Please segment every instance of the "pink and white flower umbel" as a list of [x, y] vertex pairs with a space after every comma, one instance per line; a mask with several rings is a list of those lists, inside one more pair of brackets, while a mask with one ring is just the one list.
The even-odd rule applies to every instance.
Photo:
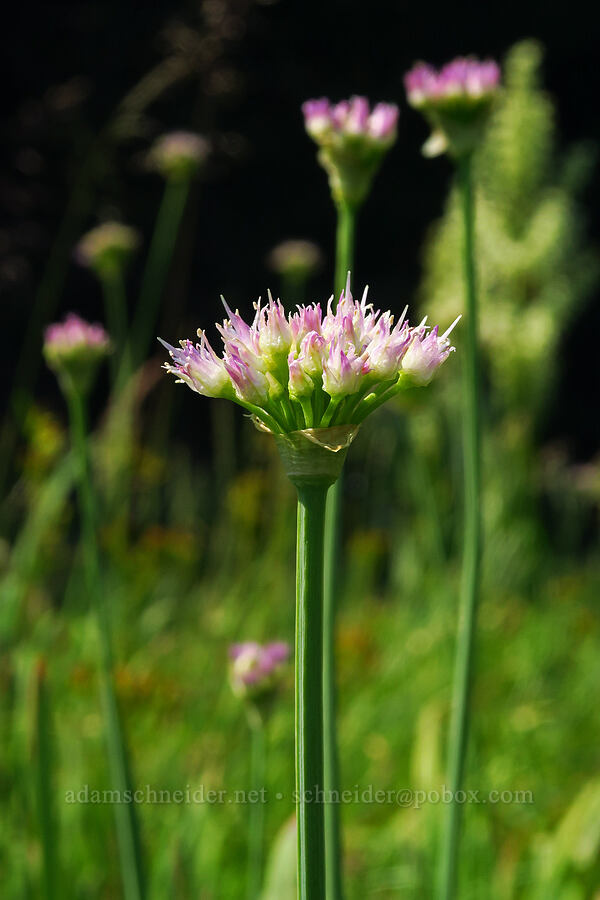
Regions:
[[58, 374], [68, 374], [84, 386], [100, 361], [109, 354], [111, 347], [108, 335], [100, 324], [90, 324], [74, 313], [69, 313], [63, 322], [49, 325], [45, 331], [43, 352], [49, 366]]
[[162, 135], [156, 140], [149, 153], [149, 164], [166, 178], [172, 178], [176, 180], [185, 180], [192, 176], [204, 163], [210, 152], [210, 147], [208, 141], [200, 135], [185, 131], [176, 131]]
[[255, 699], [271, 692], [277, 687], [290, 654], [290, 646], [284, 642], [275, 642], [264, 645], [254, 642], [244, 642], [232, 645], [229, 649], [230, 665], [230, 679], [233, 691], [238, 696], [251, 699]]
[[164, 368], [198, 393], [211, 397], [224, 397], [238, 403], [275, 434], [284, 434], [308, 428], [358, 425], [374, 409], [404, 387], [427, 384], [452, 351], [449, 335], [459, 319], [441, 336], [437, 328], [429, 329], [425, 321], [413, 328], [406, 319], [406, 309], [397, 323], [390, 312], [380, 313], [368, 300], [366, 288], [359, 303], [353, 299], [348, 282], [335, 309], [331, 297], [324, 313], [319, 303], [297, 307], [296, 311], [286, 315], [282, 304], [270, 296], [266, 305], [256, 304], [253, 322], [248, 324], [225, 304], [229, 318], [217, 326], [224, 344], [222, 357], [215, 352], [203, 332], [199, 332], [201, 342], [181, 341], [179, 349], [162, 341], [172, 360]]
[[433, 134], [423, 149], [426, 155], [433, 156], [448, 150], [453, 156], [462, 156], [472, 151], [479, 140], [490, 110], [499, 92], [501, 76], [499, 65], [493, 60], [480, 61], [474, 57], [456, 58], [439, 70], [425, 63], [418, 63], [405, 76], [405, 87], [409, 104], [423, 113], [433, 128]]
[[399, 109], [394, 104], [379, 103], [371, 110], [367, 98], [355, 96], [334, 105], [326, 98], [306, 101], [302, 106], [306, 131], [319, 146], [319, 160], [327, 172], [334, 199], [338, 203], [346, 203], [355, 207], [359, 206], [368, 194], [374, 176], [385, 154], [396, 140]]

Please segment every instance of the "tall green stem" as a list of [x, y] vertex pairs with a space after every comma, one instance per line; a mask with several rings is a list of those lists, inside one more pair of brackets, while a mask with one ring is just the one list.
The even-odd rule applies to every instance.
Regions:
[[130, 374], [131, 369], [129, 352], [126, 346], [127, 334], [127, 304], [123, 274], [121, 268], [114, 268], [102, 275], [102, 284], [104, 296], [107, 325], [111, 339], [114, 345], [114, 351], [111, 355], [110, 359], [111, 379], [114, 386], [121, 387], [124, 382]]
[[353, 270], [355, 241], [356, 215], [356, 208], [348, 203], [340, 202], [337, 206], [336, 256], [335, 265], [335, 274], [334, 297], [336, 302], [345, 285], [348, 272]]
[[296, 625], [296, 775], [298, 847], [298, 900], [325, 900], [325, 871], [323, 749], [323, 551], [325, 509], [327, 486], [307, 485], [298, 488]]
[[449, 806], [443, 839], [439, 891], [440, 900], [452, 900], [456, 895], [458, 848], [459, 850], [462, 805], [456, 802], [456, 793], [462, 789], [468, 741], [470, 712], [470, 696], [481, 551], [480, 476], [480, 425], [478, 367], [477, 298], [474, 258], [474, 207], [471, 156], [460, 160], [458, 169], [463, 217], [463, 256], [465, 291], [466, 333], [463, 380], [464, 532], [462, 577], [448, 756], [449, 784], [453, 798]]
[[266, 762], [266, 737], [265, 724], [260, 712], [256, 709], [252, 709], [249, 718], [249, 722], [251, 730], [251, 789], [255, 795], [255, 800], [250, 805], [248, 841], [248, 863], [247, 894], [248, 900], [256, 900], [260, 897], [263, 865], [265, 805], [263, 790], [265, 786]]
[[[96, 501], [91, 478], [87, 434], [85, 400], [77, 386], [70, 382], [65, 388], [69, 410], [73, 447], [78, 468], [78, 484], [81, 515], [85, 581], [97, 624], [100, 655], [100, 683], [102, 704], [105, 717], [107, 746], [112, 784], [122, 799], [132, 790], [127, 754], [113, 682], [110, 622], [101, 583], [101, 571], [97, 541], [97, 522]], [[114, 805], [117, 835], [125, 900], [143, 900], [145, 894], [140, 839], [134, 803], [123, 800]]]
[[[336, 715], [335, 618], [338, 589], [338, 571], [337, 564], [340, 546], [340, 516], [342, 481], [341, 476], [328, 493], [325, 524], [324, 605], [323, 614], [324, 640], [323, 671], [324, 688], [323, 695], [324, 725], [324, 780], [326, 796], [334, 798], [339, 795], [339, 755], [337, 741]], [[341, 863], [341, 836], [339, 804], [328, 801], [325, 805], [325, 831], [327, 870], [327, 897], [331, 900], [339, 900], [343, 895]], [[347, 276], [353, 265], [356, 221], [356, 209], [347, 204], [339, 203], [338, 208], [334, 297], [336, 301], [344, 288]]]
[[135, 313], [131, 337], [132, 346], [131, 353], [134, 364], [138, 365], [143, 361], [150, 348], [157, 322], [160, 306], [169, 272], [181, 221], [185, 208], [191, 181], [187, 178], [183, 180], [170, 178], [166, 183], [162, 201], [157, 216], [143, 277], [138, 304]]

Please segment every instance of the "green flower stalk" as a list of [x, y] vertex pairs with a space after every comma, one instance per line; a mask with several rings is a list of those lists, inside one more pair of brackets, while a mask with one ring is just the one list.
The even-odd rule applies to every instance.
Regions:
[[244, 701], [251, 737], [251, 787], [256, 799], [250, 805], [248, 831], [247, 900], [258, 900], [261, 891], [264, 849], [264, 840], [266, 756], [266, 727], [270, 711], [284, 672], [290, 649], [286, 642], [275, 642], [262, 646], [254, 641], [231, 645], [229, 652], [231, 662], [230, 679], [233, 692]]
[[93, 270], [101, 282], [104, 296], [107, 323], [118, 353], [113, 354], [110, 361], [111, 379], [115, 387], [121, 387], [131, 372], [131, 361], [127, 347], [128, 315], [124, 279], [124, 271], [130, 258], [139, 245], [139, 236], [133, 228], [116, 222], [107, 222], [93, 229], [81, 238], [75, 250], [75, 257], [79, 263]]
[[[91, 477], [86, 409], [87, 399], [98, 365], [108, 354], [110, 347], [108, 336], [100, 325], [91, 325], [71, 313], [63, 323], [50, 325], [45, 332], [44, 354], [48, 365], [55, 371], [68, 404], [72, 445], [77, 468], [79, 501], [82, 531], [84, 576], [98, 630], [101, 698], [105, 719], [107, 746], [112, 784], [122, 798], [132, 791], [126, 747], [114, 687], [109, 615], [102, 589], [101, 565], [97, 541], [97, 505]], [[125, 900], [143, 900], [145, 893], [140, 841], [134, 803], [121, 802], [114, 805], [116, 827]]]
[[[337, 213], [335, 273], [334, 290], [337, 296], [343, 289], [348, 273], [354, 269], [355, 236], [357, 215], [370, 190], [373, 179], [385, 155], [396, 139], [398, 109], [395, 105], [379, 103], [370, 111], [368, 101], [361, 96], [333, 105], [325, 98], [307, 101], [303, 106], [306, 130], [319, 147], [319, 161], [328, 174], [330, 187]], [[325, 782], [328, 792], [338, 792], [340, 784], [336, 721], [335, 619], [338, 593], [338, 575], [336, 565], [339, 555], [340, 535], [341, 485], [338, 481], [330, 491], [326, 510], [325, 537], [324, 667]], [[341, 830], [338, 806], [329, 803], [325, 810], [326, 843], [328, 880], [327, 894], [333, 900], [342, 898]]]
[[475, 267], [473, 173], [472, 161], [473, 153], [480, 141], [499, 87], [500, 69], [494, 61], [481, 62], [469, 58], [454, 60], [438, 72], [425, 64], [419, 64], [404, 77], [409, 103], [423, 112], [434, 130], [424, 149], [425, 155], [432, 156], [447, 151], [456, 164], [462, 203], [463, 229], [463, 262], [467, 334], [463, 389], [464, 527], [462, 577], [451, 718], [448, 748], [448, 775], [452, 798], [443, 835], [438, 890], [439, 900], [452, 900], [456, 895], [457, 873], [462, 807], [455, 799], [463, 786], [469, 731], [471, 686], [477, 609], [480, 585], [481, 533], [480, 413], [478, 360], [477, 295]]
[[364, 292], [361, 302], [354, 302], [348, 284], [334, 311], [331, 297], [324, 315], [319, 303], [301, 307], [287, 317], [280, 302], [270, 297], [266, 306], [258, 305], [251, 325], [225, 304], [228, 318], [218, 327], [225, 347], [220, 358], [200, 330], [200, 342], [182, 341], [179, 348], [164, 344], [172, 359], [164, 367], [200, 395], [230, 399], [250, 413], [259, 429], [274, 436], [285, 470], [298, 492], [295, 677], [296, 687], [296, 783], [298, 838], [298, 895], [301, 900], [322, 900], [326, 896], [325, 875], [324, 803], [327, 799], [323, 768], [323, 618], [325, 505], [328, 490], [339, 478], [347, 451], [364, 418], [388, 399], [409, 386], [427, 384], [452, 351], [448, 331], [439, 336], [437, 327], [429, 330], [424, 323], [411, 328], [403, 315], [396, 324], [391, 313], [375, 310]]
[[148, 155], [148, 165], [164, 178], [165, 186], [151, 241], [131, 333], [132, 346], [131, 351], [134, 366], [142, 363], [149, 351], [155, 332], [161, 301], [168, 276], [181, 223], [193, 179], [204, 165], [209, 152], [209, 144], [205, 139], [194, 133], [178, 131], [163, 135], [155, 141]]

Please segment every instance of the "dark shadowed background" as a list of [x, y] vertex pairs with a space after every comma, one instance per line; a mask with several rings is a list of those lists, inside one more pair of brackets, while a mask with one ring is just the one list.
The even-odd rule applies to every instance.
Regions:
[[[192, 128], [208, 135], [214, 147], [211, 161], [189, 205], [160, 332], [171, 341], [220, 316], [218, 294], [245, 309], [277, 279], [265, 267], [265, 255], [276, 242], [291, 236], [311, 238], [325, 250], [328, 259], [309, 299], [327, 296], [331, 285], [334, 215], [324, 174], [316, 165], [314, 147], [305, 134], [299, 107], [304, 98], [325, 95], [337, 100], [356, 92], [402, 105], [399, 139], [386, 162], [360, 220], [356, 283], [370, 282], [374, 298], [397, 309], [412, 301], [420, 271], [420, 248], [429, 223], [440, 214], [451, 170], [446, 160], [425, 161], [418, 150], [427, 132], [419, 116], [406, 108], [401, 76], [417, 58], [440, 64], [456, 54], [501, 55], [519, 38], [535, 36], [546, 46], [545, 84], [558, 103], [560, 136], [564, 143], [587, 142], [598, 138], [596, 35], [577, 6], [536, 2], [468, 5], [376, 2], [256, 2], [245, 0], [147, 4], [81, 0], [75, 3], [13, 3], [3, 25], [2, 60], [7, 97], [4, 108], [1, 195], [0, 274], [5, 337], [2, 358], [3, 384], [9, 385], [37, 286], [71, 194], [86, 167], [85, 161], [125, 96], [143, 79], [141, 93], [158, 85], [156, 94], [135, 119], [121, 123], [94, 165], [80, 233], [103, 217], [121, 217], [142, 230], [146, 241], [162, 188], [161, 180], [143, 169], [143, 153], [152, 137], [169, 128]], [[591, 458], [598, 446], [597, 416], [591, 414], [597, 398], [597, 336], [600, 329], [600, 304], [592, 297], [571, 324], [562, 344], [563, 377], [542, 436], [567, 443], [573, 459]], [[100, 288], [90, 274], [71, 264], [53, 317], [72, 309], [93, 318], [102, 316]], [[596, 244], [600, 235], [599, 182], [596, 176], [585, 199], [590, 239]], [[59, 402], [54, 379], [43, 379], [37, 390]], [[192, 395], [185, 398], [185, 410], [192, 412]]]

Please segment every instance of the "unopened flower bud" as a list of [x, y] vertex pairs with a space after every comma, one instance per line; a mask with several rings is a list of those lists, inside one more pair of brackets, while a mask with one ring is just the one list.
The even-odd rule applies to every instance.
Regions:
[[89, 267], [100, 277], [109, 277], [122, 270], [139, 245], [140, 241], [138, 233], [131, 227], [115, 222], [106, 222], [91, 230], [81, 238], [75, 249], [75, 257], [80, 264]]
[[296, 280], [300, 279], [304, 280], [314, 273], [319, 267], [322, 261], [322, 254], [318, 247], [313, 243], [307, 240], [287, 240], [276, 246], [269, 255], [267, 261], [270, 268], [281, 276]]
[[149, 164], [167, 179], [182, 180], [187, 180], [202, 167], [210, 151], [209, 142], [200, 136], [194, 133], [183, 131], [177, 131], [163, 135], [156, 140], [149, 153]]

